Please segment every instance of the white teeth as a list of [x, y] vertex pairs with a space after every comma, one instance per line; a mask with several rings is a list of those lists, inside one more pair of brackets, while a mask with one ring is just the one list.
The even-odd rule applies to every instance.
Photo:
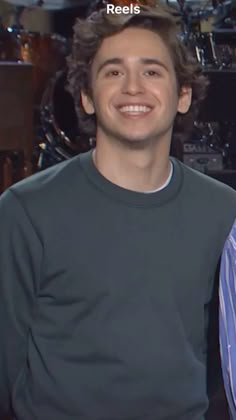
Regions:
[[120, 108], [120, 111], [123, 112], [146, 112], [150, 111], [151, 108], [146, 106], [140, 105], [126, 105], [128, 106], [124, 106]]

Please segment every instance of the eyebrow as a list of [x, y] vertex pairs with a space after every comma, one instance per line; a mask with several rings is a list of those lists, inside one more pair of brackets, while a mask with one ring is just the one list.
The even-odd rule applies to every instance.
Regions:
[[[165, 64], [161, 61], [155, 58], [144, 58], [146, 57], [138, 59], [140, 62], [145, 65], [157, 65], [163, 68], [167, 71], [169, 71], [169, 70], [166, 64]], [[99, 65], [97, 72], [97, 74], [101, 72], [102, 69], [110, 65], [116, 64], [120, 65], [124, 64], [124, 60], [123, 59], [114, 57], [115, 58], [111, 58], [104, 61]]]

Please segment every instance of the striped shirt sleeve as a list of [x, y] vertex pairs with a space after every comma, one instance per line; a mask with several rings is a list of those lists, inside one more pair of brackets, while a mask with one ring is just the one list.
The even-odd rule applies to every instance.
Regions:
[[220, 303], [219, 324], [220, 334], [220, 348], [223, 374], [225, 390], [229, 406], [231, 417], [232, 420], [236, 420], [236, 223], [235, 223], [225, 244], [222, 255], [220, 273], [220, 286], [219, 295]]

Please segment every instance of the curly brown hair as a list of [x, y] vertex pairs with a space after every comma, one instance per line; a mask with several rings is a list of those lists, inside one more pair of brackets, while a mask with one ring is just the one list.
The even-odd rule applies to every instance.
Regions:
[[83, 109], [81, 102], [81, 90], [92, 98], [92, 94], [90, 82], [91, 65], [96, 54], [104, 38], [116, 34], [129, 27], [138, 27], [151, 30], [159, 35], [167, 46], [172, 58], [175, 70], [179, 92], [183, 86], [191, 86], [192, 90], [192, 102], [189, 111], [185, 114], [178, 113], [174, 122], [173, 137], [177, 139], [186, 137], [186, 135], [192, 128], [198, 112], [200, 102], [205, 98], [208, 82], [206, 78], [203, 74], [200, 66], [192, 56], [184, 44], [180, 37], [178, 24], [172, 8], [163, 5], [159, 5], [152, 8], [145, 6], [140, 6], [140, 13], [131, 15], [119, 14], [107, 14], [104, 8], [91, 14], [87, 19], [83, 20], [78, 19], [74, 27], [74, 36], [71, 54], [68, 58], [68, 88], [74, 99], [76, 109], [78, 117], [80, 130], [84, 133], [91, 137], [95, 137], [96, 133], [96, 115], [87, 115]]

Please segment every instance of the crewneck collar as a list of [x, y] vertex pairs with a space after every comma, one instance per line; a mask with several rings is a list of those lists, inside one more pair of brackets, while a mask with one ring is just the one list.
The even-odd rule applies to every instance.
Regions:
[[147, 194], [151, 194], [156, 192], [159, 191], [160, 191], [168, 186], [171, 180], [173, 173], [173, 165], [172, 161], [170, 161], [170, 165], [171, 167], [170, 172], [167, 179], [166, 180], [160, 187], [154, 190], [152, 190], [144, 191], [143, 193]]
[[162, 190], [149, 194], [145, 194], [142, 192], [137, 192], [126, 189], [113, 183], [106, 178], [99, 172], [94, 163], [92, 157], [92, 149], [90, 151], [79, 155], [79, 162], [82, 169], [89, 182], [91, 183], [102, 192], [114, 200], [118, 201], [130, 206], [137, 207], [147, 207], [160, 206], [175, 198], [175, 197], [180, 191], [183, 181], [183, 171], [179, 161], [172, 157], [170, 159], [173, 165], [173, 175], [168, 185]]

